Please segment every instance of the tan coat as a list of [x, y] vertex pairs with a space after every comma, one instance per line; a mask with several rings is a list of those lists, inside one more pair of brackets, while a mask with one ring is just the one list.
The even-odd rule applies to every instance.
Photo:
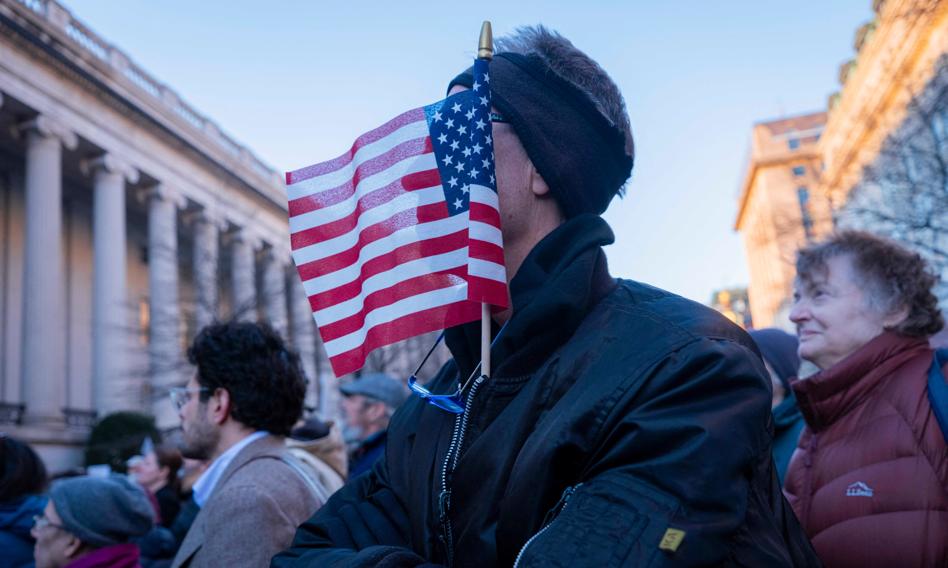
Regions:
[[287, 439], [287, 445], [291, 452], [306, 466], [311, 469], [314, 476], [325, 488], [330, 496], [344, 485], [347, 474], [347, 454], [340, 428], [333, 424], [328, 435], [313, 441]]
[[[196, 568], [225, 566], [231, 568], [269, 566], [271, 557], [289, 546], [297, 527], [314, 513], [322, 504], [317, 497], [312, 485], [303, 477], [305, 469], [288, 453], [282, 438], [269, 435], [253, 442], [239, 452], [227, 468], [188, 532], [174, 560], [173, 568], [188, 566]], [[297, 466], [292, 466], [284, 460], [289, 460]]]

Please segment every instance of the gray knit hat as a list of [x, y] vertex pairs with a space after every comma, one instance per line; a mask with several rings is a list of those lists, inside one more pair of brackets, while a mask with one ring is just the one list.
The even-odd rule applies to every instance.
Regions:
[[142, 488], [124, 476], [113, 475], [106, 478], [98, 478], [85, 476], [65, 479], [53, 483], [50, 492], [50, 498], [65, 528], [86, 544], [98, 548], [126, 542], [132, 537], [145, 535], [154, 525], [155, 510]]

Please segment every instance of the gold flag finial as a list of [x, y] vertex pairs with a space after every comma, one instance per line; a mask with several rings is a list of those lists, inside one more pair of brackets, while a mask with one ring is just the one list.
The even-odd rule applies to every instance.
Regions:
[[485, 59], [490, 60], [493, 56], [493, 47], [492, 30], [490, 21], [484, 21], [481, 29], [477, 57], [480, 59]]

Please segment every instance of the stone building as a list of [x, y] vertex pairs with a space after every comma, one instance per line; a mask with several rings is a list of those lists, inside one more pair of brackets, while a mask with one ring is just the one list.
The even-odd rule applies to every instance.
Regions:
[[335, 382], [325, 359], [304, 293], [290, 261], [285, 196], [280, 175], [121, 51], [100, 37], [54, 0], [0, 0], [0, 379], [0, 429], [35, 444], [53, 471], [79, 463], [81, 446], [95, 417], [123, 409], [151, 411], [165, 429], [178, 424], [166, 395], [168, 386], [184, 383], [190, 373], [182, 351], [197, 329], [214, 319], [231, 317], [270, 321], [301, 352], [310, 384], [307, 402], [327, 415], [335, 414]]
[[826, 231], [831, 224], [829, 204], [815, 191], [822, 164], [818, 146], [827, 115], [820, 112], [758, 123], [753, 127], [749, 162], [740, 191], [738, 210], [734, 228], [741, 233], [748, 261], [750, 276], [748, 295], [752, 320], [755, 327], [786, 327], [790, 324], [786, 317], [791, 298], [794, 273], [794, 255], [800, 244]]
[[[948, 0], [874, 0], [874, 19], [856, 30], [854, 41], [856, 57], [841, 66], [839, 77], [842, 89], [829, 98], [828, 112], [759, 124], [754, 129], [750, 164], [742, 188], [735, 228], [742, 233], [750, 269], [749, 295], [755, 326], [784, 325], [793, 273], [792, 259], [795, 248], [809, 237], [818, 237], [836, 227], [863, 229], [894, 238], [924, 255], [943, 279], [937, 293], [948, 308], [948, 163]], [[801, 187], [805, 188], [811, 219], [809, 224], [800, 218]], [[800, 138], [800, 129], [813, 131], [813, 135], [792, 150], [789, 139]]]
[[[818, 189], [832, 201], [838, 226], [866, 229], [895, 238], [925, 255], [944, 279], [948, 278], [948, 151], [948, 0], [876, 0], [873, 4], [875, 19], [856, 30], [854, 45], [856, 56], [840, 68], [841, 90], [830, 98], [828, 120], [818, 148], [826, 166]], [[942, 285], [939, 291], [944, 306], [948, 306], [948, 286]]]

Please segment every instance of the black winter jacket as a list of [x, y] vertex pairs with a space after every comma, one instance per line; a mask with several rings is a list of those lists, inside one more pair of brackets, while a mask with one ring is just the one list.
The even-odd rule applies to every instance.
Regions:
[[[612, 232], [602, 219], [587, 214], [570, 220], [549, 235], [530, 253], [511, 284], [514, 315], [493, 348], [494, 375], [470, 387], [466, 413], [456, 417], [418, 399], [409, 400], [392, 419], [385, 458], [370, 472], [351, 481], [299, 529], [290, 549], [275, 557], [271, 566], [411, 566], [437, 564], [460, 566], [765, 566], [818, 565], [816, 557], [781, 493], [772, 465], [769, 380], [749, 336], [712, 310], [641, 283], [610, 279], [601, 246], [612, 242]], [[428, 386], [433, 392], [448, 393], [472, 371], [478, 360], [479, 322], [450, 329], [446, 339], [454, 357]]]

